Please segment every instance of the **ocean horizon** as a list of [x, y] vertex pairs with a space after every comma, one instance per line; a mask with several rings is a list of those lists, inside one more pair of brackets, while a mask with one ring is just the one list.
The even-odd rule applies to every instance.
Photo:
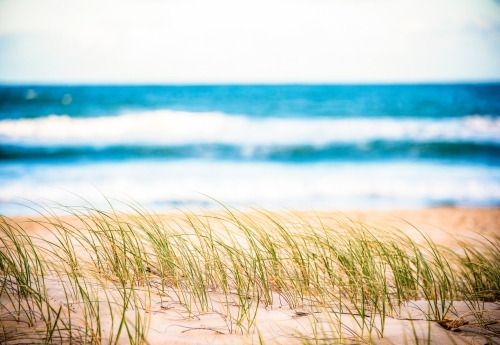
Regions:
[[442, 205], [465, 206], [500, 206], [500, 83], [452, 83], [454, 84], [234, 85], [163, 86], [159, 85], [0, 85], [0, 215], [19, 215], [34, 211], [22, 205], [31, 200], [71, 203], [79, 202], [75, 194], [93, 200], [98, 193], [122, 200], [132, 197], [138, 202], [159, 212], [182, 206], [217, 207], [216, 201], [232, 206], [356, 209], [365, 208], [404, 208]]

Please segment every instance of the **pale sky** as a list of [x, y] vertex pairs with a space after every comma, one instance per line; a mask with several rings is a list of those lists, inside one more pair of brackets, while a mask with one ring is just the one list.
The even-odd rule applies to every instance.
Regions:
[[500, 80], [500, 1], [491, 0], [103, 0], [70, 1], [66, 0], [0, 0], [0, 82], [31, 83], [261, 83], [316, 83], [472, 81]]

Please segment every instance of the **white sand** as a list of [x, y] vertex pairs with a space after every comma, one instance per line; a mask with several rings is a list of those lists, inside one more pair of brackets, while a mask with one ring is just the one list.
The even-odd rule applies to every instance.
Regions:
[[[184, 307], [177, 303], [174, 298], [152, 294], [151, 305], [147, 307], [150, 321], [148, 339], [149, 344], [259, 344], [259, 335], [265, 344], [304, 344], [306, 339], [314, 337], [315, 332], [320, 332], [321, 344], [332, 344], [339, 340], [346, 344], [362, 344], [361, 333], [354, 316], [343, 314], [336, 314], [323, 310], [312, 310], [306, 307], [292, 309], [283, 301], [276, 297], [273, 305], [266, 307], [260, 303], [256, 310], [256, 324], [249, 334], [233, 333], [235, 326], [219, 312], [225, 306], [220, 295], [211, 293], [213, 311], [209, 313], [194, 313], [190, 317]], [[500, 208], [485, 209], [461, 208], [429, 208], [420, 210], [378, 211], [353, 211], [346, 214], [352, 219], [382, 226], [392, 225], [412, 234], [416, 233], [415, 227], [427, 234], [437, 243], [447, 246], [454, 246], [455, 240], [449, 234], [462, 238], [478, 238], [482, 235], [500, 235]], [[499, 337], [486, 340], [487, 333], [474, 326], [464, 326], [461, 332], [449, 332], [434, 322], [425, 321], [421, 311], [427, 309], [427, 302], [420, 300], [410, 304], [402, 309], [397, 317], [387, 317], [383, 336], [375, 328], [370, 335], [376, 344], [500, 344]], [[63, 303], [64, 295], [59, 285], [49, 283], [49, 294], [53, 300]], [[463, 302], [457, 302], [450, 316], [454, 318], [470, 311]], [[25, 227], [30, 233], [45, 236], [49, 236], [46, 230], [31, 223]], [[499, 304], [486, 303], [483, 308], [497, 311], [489, 313], [490, 317], [500, 319]], [[102, 308], [103, 325], [110, 325], [108, 306], [103, 303]], [[72, 305], [71, 309], [76, 320], [82, 311], [78, 305]], [[135, 310], [127, 310], [127, 316], [131, 319], [135, 318]], [[232, 313], [237, 313], [237, 307], [228, 306]], [[105, 294], [101, 291], [96, 294], [104, 300]], [[127, 343], [126, 338], [123, 334], [120, 343]], [[369, 333], [364, 331], [363, 337], [367, 341]], [[108, 291], [108, 297], [117, 293]], [[3, 322], [4, 326], [11, 327], [12, 325]], [[110, 330], [105, 327], [104, 336]]]

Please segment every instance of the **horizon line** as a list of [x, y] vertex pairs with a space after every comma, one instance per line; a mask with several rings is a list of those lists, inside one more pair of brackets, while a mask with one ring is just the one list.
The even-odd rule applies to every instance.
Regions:
[[130, 82], [45, 82], [5, 81], [0, 81], [0, 87], [9, 86], [27, 87], [28, 86], [94, 86], [170, 86], [174, 87], [195, 86], [394, 86], [417, 85], [469, 85], [492, 84], [500, 84], [500, 79], [490, 79], [488, 80], [470, 80], [414, 81], [383, 81], [363, 82], [359, 81], [345, 82], [282, 82], [184, 82]]

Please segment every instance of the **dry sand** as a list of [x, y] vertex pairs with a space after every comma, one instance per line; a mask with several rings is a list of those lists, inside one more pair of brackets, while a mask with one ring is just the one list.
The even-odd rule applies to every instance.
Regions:
[[[265, 344], [295, 344], [304, 343], [304, 337], [314, 334], [314, 329], [328, 324], [329, 314], [320, 310], [292, 309], [278, 299], [272, 307], [258, 306], [256, 324], [259, 333], [255, 331], [251, 334], [231, 334], [227, 322], [218, 312], [200, 314], [188, 319], [183, 308], [179, 305], [167, 300], [153, 296], [150, 317], [150, 327], [148, 338], [150, 344], [259, 344], [259, 335]], [[393, 226], [403, 230], [409, 234], [415, 234], [417, 228], [427, 234], [437, 243], [447, 246], [454, 246], [455, 240], [450, 235], [466, 238], [478, 238], [484, 235], [500, 235], [500, 208], [467, 208], [442, 207], [413, 210], [381, 211], [351, 211], [344, 214], [354, 220], [382, 226]], [[415, 301], [402, 310], [401, 318], [387, 318], [383, 339], [379, 338], [376, 331], [373, 332], [373, 341], [378, 344], [500, 344], [500, 338], [494, 337], [488, 340], [483, 333], [473, 327], [465, 328], [459, 333], [447, 331], [436, 323], [425, 321], [421, 311], [426, 309], [426, 301]], [[345, 315], [341, 322], [346, 326], [342, 329], [325, 330], [325, 334], [319, 337], [327, 339], [322, 344], [333, 344], [340, 331], [343, 337], [342, 344], [359, 344], [364, 343], [352, 335], [349, 329], [357, 329], [353, 316]], [[32, 224], [26, 227], [30, 233], [45, 236], [47, 231]], [[453, 312], [457, 316], [465, 313], [469, 310], [463, 303], [459, 302]], [[61, 299], [61, 291], [56, 285], [49, 292], [54, 300]], [[499, 304], [488, 303], [484, 306], [489, 309], [499, 309]], [[129, 316], [133, 318], [134, 312], [129, 310]], [[213, 299], [219, 298], [214, 294]]]
[[479, 239], [483, 236], [500, 235], [500, 208], [469, 208], [447, 207], [437, 207], [433, 208], [429, 208], [409, 210], [377, 211], [353, 211], [345, 213], [349, 216], [361, 222], [378, 225], [382, 227], [389, 225], [396, 227], [403, 230], [409, 234], [416, 234], [417, 229], [427, 235], [435, 242], [442, 245], [451, 245], [455, 243], [452, 237], [457, 237], [457, 239]]

